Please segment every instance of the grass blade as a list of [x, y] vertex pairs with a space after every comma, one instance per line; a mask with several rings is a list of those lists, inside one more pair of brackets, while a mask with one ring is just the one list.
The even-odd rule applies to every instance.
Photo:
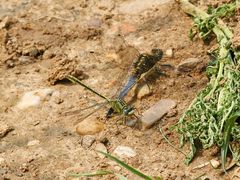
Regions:
[[73, 173], [69, 174], [69, 176], [76, 177], [90, 177], [99, 176], [111, 174], [114, 174], [114, 172], [105, 170], [99, 170], [95, 172], [85, 173], [75, 173], [77, 174]]
[[223, 144], [221, 148], [221, 155], [222, 167], [224, 171], [225, 172], [226, 172], [225, 165], [227, 155], [229, 144], [231, 132], [233, 126], [235, 121], [236, 121], [239, 116], [240, 118], [240, 112], [237, 113], [228, 119], [227, 119], [225, 124], [224, 127], [224, 140]]
[[128, 165], [122, 161], [115, 157], [107, 153], [101, 151], [97, 151], [100, 153], [104, 155], [108, 158], [114, 161], [120, 165], [134, 174], [146, 180], [152, 180], [152, 178], [142, 173], [136, 169]]

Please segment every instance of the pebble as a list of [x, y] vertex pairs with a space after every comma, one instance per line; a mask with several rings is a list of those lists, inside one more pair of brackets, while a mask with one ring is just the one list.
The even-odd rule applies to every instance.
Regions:
[[31, 61], [31, 57], [29, 56], [20, 56], [19, 58], [19, 62], [23, 64], [28, 63], [32, 62]]
[[145, 130], [149, 128], [156, 122], [160, 119], [172, 109], [175, 107], [176, 107], [176, 102], [174, 100], [168, 99], [163, 99], [159, 101], [154, 105], [147, 110], [142, 114], [141, 122], [142, 124], [142, 129]]
[[27, 144], [27, 146], [33, 146], [41, 144], [40, 143], [40, 141], [38, 140], [31, 140], [33, 141], [29, 141]]
[[25, 109], [30, 107], [34, 107], [40, 105], [41, 101], [45, 100], [45, 99], [53, 94], [54, 90], [53, 89], [49, 89], [48, 88], [44, 89], [40, 89], [28, 92], [25, 93], [20, 100], [16, 107], [20, 109]]
[[128, 119], [125, 121], [125, 125], [130, 127], [134, 127], [137, 123], [138, 120], [136, 119]]
[[15, 129], [13, 127], [6, 124], [0, 123], [0, 138], [1, 138], [5, 137], [8, 133], [9, 132]]
[[213, 168], [218, 168], [221, 164], [219, 160], [213, 159], [211, 161], [210, 159], [210, 164], [211, 164]]
[[84, 120], [79, 123], [76, 128], [76, 132], [80, 135], [91, 135], [101, 132], [104, 128], [104, 124], [101, 122], [96, 120], [88, 119], [88, 118]]
[[172, 2], [170, 1], [172, 0], [150, 0], [146, 1], [138, 0], [134, 0], [132, 1], [127, 1], [122, 3], [119, 8], [119, 12], [125, 14], [138, 14], [138, 13], [142, 14], [142, 12], [153, 7], [153, 6], [157, 6]]
[[115, 150], [114, 151], [115, 154], [121, 157], [133, 157], [137, 155], [135, 151], [131, 148], [126, 146], [117, 146]]
[[177, 71], [182, 72], [189, 72], [196, 68], [198, 64], [199, 64], [203, 61], [197, 58], [189, 58], [180, 63], [177, 67]]
[[166, 53], [166, 56], [171, 58], [172, 56], [173, 58], [173, 50], [171, 49], [167, 49], [165, 55]]
[[[104, 144], [100, 143], [98, 143], [97, 145], [96, 143], [95, 150], [97, 151], [101, 151], [105, 153], [107, 153], [107, 149]], [[102, 159], [106, 156], [102, 154], [97, 152], [98, 156]]]
[[141, 99], [151, 94], [152, 93], [148, 85], [146, 84], [142, 86], [139, 90], [137, 96], [138, 99]]
[[91, 146], [95, 141], [95, 139], [96, 141], [95, 136], [91, 135], [85, 135], [84, 137], [83, 135], [82, 142], [81, 143], [82, 147], [87, 148], [91, 147]]
[[102, 24], [102, 21], [98, 18], [94, 18], [90, 19], [87, 23], [87, 26], [90, 28], [100, 28]]
[[4, 163], [5, 161], [5, 159], [0, 157], [0, 165]]

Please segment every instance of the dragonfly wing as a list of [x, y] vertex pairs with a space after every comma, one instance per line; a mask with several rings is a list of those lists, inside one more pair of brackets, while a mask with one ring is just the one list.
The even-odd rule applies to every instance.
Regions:
[[[117, 74], [117, 79], [115, 83], [117, 84], [118, 88], [114, 94], [113, 93], [113, 97], [124, 98], [129, 91], [134, 85], [137, 81], [133, 78], [129, 78], [132, 77], [132, 70], [134, 66], [135, 61], [137, 60], [140, 54], [138, 50], [132, 46], [128, 44], [122, 36], [116, 36], [113, 41], [113, 44], [115, 44], [115, 51], [118, 56], [118, 62], [117, 62], [119, 69], [118, 67], [119, 72]], [[109, 117], [113, 114], [114, 110], [110, 108], [105, 116]]]
[[[66, 116], [69, 116], [77, 114], [82, 113], [87, 110], [91, 109], [95, 109], [93, 110], [96, 111], [100, 110], [100, 109], [108, 104], [109, 103], [105, 101], [105, 102], [98, 103], [82, 109], [80, 109], [69, 111], [62, 113]], [[91, 114], [90, 112], [89, 114]]]
[[[133, 78], [129, 79], [129, 77], [131, 77], [133, 72], [132, 71], [134, 67], [134, 65], [138, 58], [140, 54], [138, 50], [132, 46], [128, 44], [122, 36], [118, 36], [114, 38], [114, 42], [112, 43], [116, 44], [116, 48], [115, 50], [119, 58], [118, 57], [118, 62], [119, 72], [118, 72], [116, 84], [117, 84], [118, 88], [114, 95], [116, 97], [118, 97], [120, 93], [123, 89], [126, 89], [125, 92], [130, 90], [132, 88], [126, 88], [132, 86], [133, 81], [135, 81]], [[132, 82], [127, 82], [130, 81]]]

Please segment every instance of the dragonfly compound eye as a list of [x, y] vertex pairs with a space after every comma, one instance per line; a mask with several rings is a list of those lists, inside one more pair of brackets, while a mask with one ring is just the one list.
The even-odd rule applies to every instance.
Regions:
[[155, 48], [157, 49], [152, 49], [152, 54], [155, 55], [160, 58], [163, 56], [163, 51], [161, 49]]

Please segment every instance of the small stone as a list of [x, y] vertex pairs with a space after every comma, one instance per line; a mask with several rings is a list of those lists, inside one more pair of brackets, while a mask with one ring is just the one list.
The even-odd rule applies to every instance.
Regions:
[[76, 132], [80, 135], [92, 135], [100, 132], [104, 129], [104, 125], [103, 123], [96, 120], [88, 119], [86, 119], [84, 120], [78, 124], [76, 128]]
[[[100, 151], [106, 153], [107, 153], [107, 149], [104, 144], [100, 143], [96, 144], [95, 150], [98, 151]], [[98, 152], [97, 152], [98, 155], [102, 160], [105, 156], [104, 155]]]
[[171, 58], [172, 56], [173, 58], [173, 50], [171, 49], [167, 49], [165, 55], [166, 53], [166, 56]]
[[118, 146], [114, 151], [115, 154], [121, 157], [133, 157], [137, 155], [135, 151], [131, 148], [126, 146]]
[[94, 18], [90, 19], [87, 23], [88, 27], [91, 28], [100, 28], [102, 24], [101, 20], [98, 18]]
[[141, 99], [145, 97], [150, 95], [152, 93], [148, 85], [146, 85], [146, 84], [142, 86], [138, 92], [137, 97], [139, 99]]
[[196, 67], [203, 61], [197, 58], [189, 58], [179, 64], [177, 67], [177, 71], [182, 72], [189, 72], [195, 69], [196, 69]]
[[10, 131], [14, 130], [14, 128], [13, 127], [6, 124], [0, 123], [0, 138], [2, 138], [6, 136]]
[[87, 148], [91, 147], [91, 146], [95, 141], [95, 136], [91, 135], [85, 135], [84, 137], [83, 135], [82, 142], [81, 143], [82, 147]]
[[5, 161], [5, 159], [0, 157], [0, 165], [4, 163]]
[[115, 170], [119, 172], [122, 168], [119, 166], [114, 166], [114, 170]]
[[13, 61], [14, 60], [7, 60], [6, 63], [7, 68], [11, 68], [15, 67], [15, 65]]
[[125, 121], [125, 125], [130, 127], [134, 127], [137, 123], [138, 120], [136, 119], [128, 119]]
[[53, 58], [55, 55], [53, 51], [54, 50], [49, 50], [49, 49], [45, 51], [44, 52], [42, 57], [44, 60]]
[[19, 177], [23, 177], [23, 174], [18, 172], [19, 173], [15, 173], [15, 175]]
[[142, 125], [142, 129], [145, 130], [149, 128], [156, 122], [160, 119], [172, 109], [175, 107], [176, 107], [176, 102], [170, 99], [162, 99], [143, 113], [142, 116], [141, 121]]
[[23, 56], [19, 57], [19, 62], [23, 64], [30, 63], [31, 61], [31, 57], [29, 56]]
[[211, 161], [210, 159], [210, 164], [211, 164], [213, 168], [218, 168], [221, 164], [219, 160], [213, 159]]
[[29, 141], [27, 144], [27, 146], [33, 146], [41, 144], [40, 143], [40, 141], [38, 140], [31, 140], [33, 141]]
[[33, 91], [27, 92], [23, 95], [16, 107], [20, 109], [25, 109], [31, 107], [37, 106], [40, 105], [41, 101], [48, 99], [46, 98], [50, 96], [51, 96], [54, 91], [55, 90], [51, 89], [45, 88], [47, 89], [41, 89]]

